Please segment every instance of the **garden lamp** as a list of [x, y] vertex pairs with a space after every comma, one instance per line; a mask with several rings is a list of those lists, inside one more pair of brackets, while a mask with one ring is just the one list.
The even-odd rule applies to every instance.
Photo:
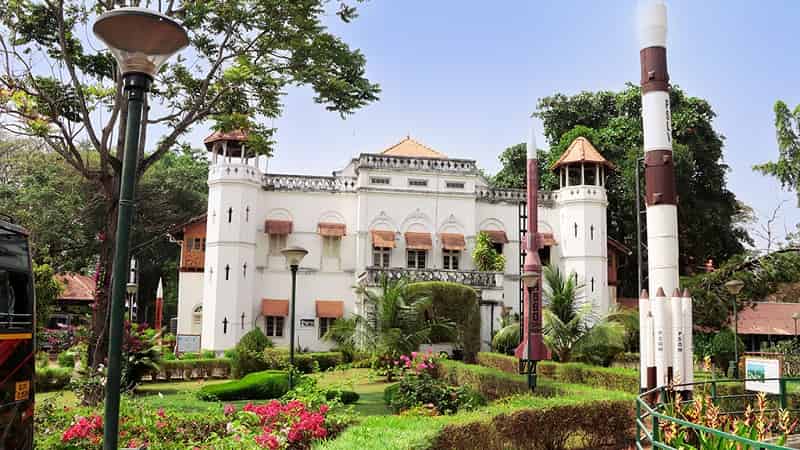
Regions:
[[119, 192], [118, 223], [115, 243], [110, 311], [109, 340], [104, 429], [104, 450], [117, 450], [120, 393], [123, 305], [123, 296], [127, 290], [125, 277], [129, 252], [129, 241], [142, 122], [146, 94], [153, 79], [163, 64], [173, 55], [189, 44], [188, 36], [184, 28], [171, 18], [143, 8], [118, 8], [105, 13], [98, 17], [93, 26], [94, 33], [109, 49], [116, 61], [123, 79], [123, 97], [127, 103], [127, 117], [121, 178]]
[[792, 316], [792, 318], [794, 322], [794, 334], [795, 338], [797, 338], [798, 332], [797, 325], [797, 321], [800, 320], [800, 313], [793, 313]]
[[306, 249], [298, 246], [290, 246], [280, 251], [285, 258], [288, 265], [291, 271], [291, 298], [290, 321], [290, 343], [289, 347], [290, 351], [289, 358], [290, 363], [289, 378], [289, 389], [293, 388], [294, 355], [295, 329], [296, 277], [300, 263], [308, 252]]
[[738, 348], [738, 311], [737, 298], [744, 286], [744, 282], [736, 278], [725, 283], [725, 288], [733, 297], [734, 325], [734, 349], [735, 355], [734, 378], [738, 378], [739, 355]]

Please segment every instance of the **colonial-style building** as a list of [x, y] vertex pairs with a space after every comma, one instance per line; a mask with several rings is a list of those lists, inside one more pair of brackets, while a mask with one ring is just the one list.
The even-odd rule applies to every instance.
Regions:
[[[296, 346], [317, 350], [331, 346], [321, 338], [335, 319], [361, 310], [353, 285], [376, 286], [383, 275], [418, 280], [446, 280], [467, 284], [479, 290], [482, 312], [482, 341], [487, 345], [498, 326], [501, 306], [519, 309], [520, 213], [526, 194], [521, 190], [491, 188], [473, 160], [451, 158], [408, 137], [380, 153], [362, 153], [328, 177], [264, 173], [254, 158], [248, 157], [244, 133], [214, 133], [204, 141], [209, 152], [209, 189], [207, 214], [180, 227], [175, 237], [182, 243], [179, 286], [178, 334], [201, 334], [201, 348], [220, 351], [234, 346], [242, 335], [258, 326], [278, 345], [288, 345], [290, 274], [280, 250], [296, 244], [309, 250], [300, 267], [297, 287]], [[585, 286], [585, 298], [600, 312], [607, 311], [615, 296], [608, 274], [617, 277], [607, 235], [605, 178], [611, 166], [585, 138], [577, 138], [553, 168], [559, 175], [560, 189], [541, 193], [539, 214], [543, 263], [551, 262], [567, 273], [573, 272]], [[484, 230], [507, 261], [504, 271], [495, 273], [476, 271], [471, 256], [477, 234]]]

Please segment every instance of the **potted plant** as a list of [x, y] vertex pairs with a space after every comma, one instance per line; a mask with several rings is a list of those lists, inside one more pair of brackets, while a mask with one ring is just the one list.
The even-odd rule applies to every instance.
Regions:
[[480, 231], [477, 236], [475, 248], [472, 253], [474, 263], [477, 270], [483, 272], [495, 272], [495, 282], [498, 287], [502, 287], [506, 262], [504, 256], [496, 251], [488, 234]]

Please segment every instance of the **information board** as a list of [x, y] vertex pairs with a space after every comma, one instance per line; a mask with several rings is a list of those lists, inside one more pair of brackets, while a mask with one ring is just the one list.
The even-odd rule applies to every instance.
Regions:
[[200, 352], [201, 347], [200, 340], [200, 335], [178, 334], [176, 337], [176, 353], [195, 353]]
[[306, 318], [307, 319], [300, 319], [299, 322], [299, 326], [302, 328], [314, 328], [315, 326], [315, 319], [311, 318], [310, 319]]
[[782, 364], [780, 359], [773, 359], [754, 357], [745, 357], [745, 389], [751, 391], [780, 394], [780, 384], [778, 379], [782, 376]]

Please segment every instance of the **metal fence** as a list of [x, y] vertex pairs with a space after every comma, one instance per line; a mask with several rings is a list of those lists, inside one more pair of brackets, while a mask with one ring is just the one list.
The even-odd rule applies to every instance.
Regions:
[[[731, 416], [742, 416], [745, 412], [746, 405], [756, 399], [758, 393], [745, 391], [744, 386], [746, 380], [728, 379], [712, 379], [691, 383], [657, 388], [640, 394], [636, 401], [636, 449], [643, 450], [649, 448], [671, 450], [680, 450], [667, 444], [662, 428], [666, 425], [674, 424], [681, 428], [721, 438], [727, 443], [738, 445], [723, 448], [731, 448], [753, 450], [791, 450], [797, 447], [788, 447], [767, 442], [760, 442], [684, 420], [672, 415], [670, 407], [677, 403], [682, 406], [692, 403], [692, 399], [685, 399], [675, 403], [675, 392], [687, 392], [691, 385], [693, 395], [707, 395], [714, 405], [720, 408], [720, 415]], [[779, 407], [767, 408], [766, 412], [787, 411], [796, 417], [800, 409], [800, 378], [785, 377], [760, 379], [751, 381], [778, 381], [780, 389], [778, 394], [767, 394], [767, 399]]]

